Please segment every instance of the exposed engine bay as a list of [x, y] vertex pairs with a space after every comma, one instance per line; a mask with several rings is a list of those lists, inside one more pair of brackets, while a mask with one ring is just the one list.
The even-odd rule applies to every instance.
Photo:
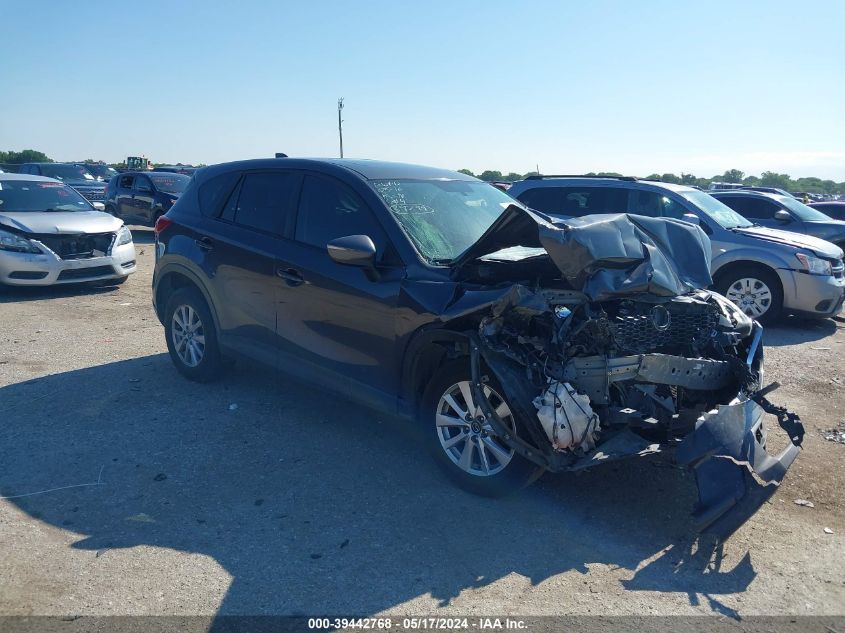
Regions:
[[[468, 331], [475, 397], [501, 438], [520, 455], [550, 470], [578, 470], [617, 459], [673, 450], [677, 461], [696, 472], [700, 503], [694, 514], [699, 527], [726, 539], [772, 494], [799, 451], [804, 432], [798, 416], [770, 403], [764, 396], [777, 386], [763, 387], [762, 327], [721, 295], [701, 288], [709, 287], [709, 243], [699, 227], [676, 221], [636, 216], [593, 216], [566, 223], [518, 210], [504, 214], [503, 225], [527, 247], [541, 246], [561, 274], [556, 281], [514, 282], [481, 309], [474, 331]], [[488, 369], [500, 384], [521, 427], [511, 433], [481, 396]], [[766, 453], [767, 436], [762, 418], [771, 413], [789, 436], [790, 445], [775, 458]], [[464, 275], [477, 277], [486, 273], [482, 267], [508, 266], [492, 258]], [[488, 248], [510, 247], [493, 226]]]

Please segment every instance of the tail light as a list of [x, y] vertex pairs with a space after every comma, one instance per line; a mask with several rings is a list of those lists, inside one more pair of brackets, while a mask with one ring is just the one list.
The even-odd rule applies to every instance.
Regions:
[[155, 224], [154, 229], [154, 233], [156, 236], [160, 235], [163, 231], [173, 223], [173, 221], [164, 215], [158, 217]]

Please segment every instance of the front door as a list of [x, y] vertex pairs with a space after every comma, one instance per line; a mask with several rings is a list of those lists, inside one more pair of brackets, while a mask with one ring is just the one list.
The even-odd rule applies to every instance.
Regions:
[[125, 219], [134, 216], [133, 198], [132, 200], [133, 191], [134, 175], [121, 175], [118, 179], [118, 185], [115, 203], [117, 216]]
[[[293, 239], [286, 241], [276, 266], [284, 281], [277, 303], [278, 321], [277, 329], [283, 362], [300, 360], [328, 371], [358, 396], [365, 398], [396, 393], [399, 377], [397, 369], [395, 323], [399, 286], [404, 269], [378, 220], [357, 194], [341, 182], [326, 176], [308, 174], [303, 179]], [[377, 248], [378, 275], [360, 268], [338, 264], [328, 255], [326, 244], [335, 238], [362, 234], [370, 236]]]
[[152, 212], [155, 200], [155, 195], [151, 181], [147, 176], [139, 175], [135, 177], [133, 196], [133, 210], [136, 221], [146, 222], [152, 220]]

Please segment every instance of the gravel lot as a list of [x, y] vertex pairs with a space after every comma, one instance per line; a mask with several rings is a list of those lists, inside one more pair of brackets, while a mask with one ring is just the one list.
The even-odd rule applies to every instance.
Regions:
[[[149, 299], [153, 257], [151, 230], [138, 228], [139, 272], [118, 288], [7, 289], [0, 293], [0, 496], [0, 519], [0, 615], [203, 614], [595, 614], [845, 614], [845, 445], [825, 440], [822, 433], [845, 421], [845, 335], [842, 321], [792, 321], [766, 331], [767, 377], [783, 384], [771, 398], [800, 412], [807, 428], [805, 448], [777, 495], [722, 547], [691, 537], [688, 513], [696, 495], [692, 478], [658, 458], [626, 462], [582, 474], [547, 476], [517, 497], [498, 502], [477, 498], [452, 488], [419, 446], [413, 429], [260, 368], [239, 365], [224, 381], [211, 385], [190, 384], [173, 370]], [[809, 499], [816, 507], [796, 506], [795, 499]]]

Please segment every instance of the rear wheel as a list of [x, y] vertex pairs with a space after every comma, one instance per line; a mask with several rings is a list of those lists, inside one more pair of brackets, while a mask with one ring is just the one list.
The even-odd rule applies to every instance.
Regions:
[[[544, 470], [514, 452], [495, 432], [474, 398], [471, 387], [471, 373], [468, 359], [451, 362], [441, 368], [428, 386], [424, 395], [420, 412], [420, 420], [425, 441], [435, 460], [453, 482], [472, 493], [492, 497], [500, 497], [520, 490], [538, 478]], [[493, 380], [484, 385], [485, 396], [497, 415], [515, 434], [519, 434], [518, 424], [502, 394], [504, 390]]]
[[780, 317], [783, 310], [783, 293], [780, 281], [774, 272], [762, 267], [754, 266], [728, 272], [719, 279], [716, 289], [741, 309], [746, 315], [765, 324], [772, 323]]
[[166, 343], [172, 360], [177, 370], [189, 379], [199, 382], [208, 382], [220, 377], [227, 365], [220, 352], [215, 328], [210, 311], [201, 293], [194, 287], [185, 287], [174, 292], [167, 302], [164, 315]]

